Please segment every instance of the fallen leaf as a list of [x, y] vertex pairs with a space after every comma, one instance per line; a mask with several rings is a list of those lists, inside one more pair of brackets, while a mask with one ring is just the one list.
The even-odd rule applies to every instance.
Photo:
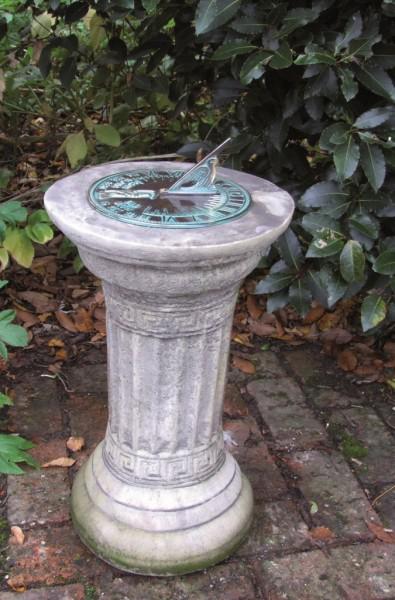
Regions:
[[72, 466], [76, 462], [75, 459], [68, 457], [59, 457], [61, 458], [54, 459], [46, 463], [42, 464], [43, 469], [44, 468], [53, 467], [62, 467], [67, 468]]
[[75, 326], [78, 331], [82, 333], [87, 333], [93, 331], [94, 327], [92, 317], [90, 313], [83, 307], [79, 307], [76, 312], [74, 316], [74, 320]]
[[256, 297], [251, 295], [247, 296], [246, 304], [247, 310], [249, 314], [252, 319], [257, 320], [261, 317], [263, 311], [259, 306]]
[[328, 527], [320, 526], [318, 527], [312, 528], [309, 533], [313, 539], [323, 541], [328, 540], [334, 538], [334, 534]]
[[84, 298], [90, 295], [90, 290], [82, 289], [74, 289], [71, 294], [72, 298], [75, 299]]
[[258, 321], [250, 319], [249, 324], [250, 330], [255, 334], [262, 337], [269, 336], [277, 335], [277, 328], [270, 324], [263, 323], [262, 321]]
[[49, 340], [47, 344], [49, 347], [62, 348], [64, 347], [64, 342], [59, 338], [54, 337]]
[[10, 530], [11, 531], [11, 535], [9, 539], [9, 543], [15, 545], [23, 545], [23, 544], [25, 540], [25, 536], [22, 530], [19, 526], [12, 526]]
[[66, 443], [67, 448], [73, 452], [77, 452], [81, 450], [84, 446], [85, 442], [84, 438], [79, 436], [73, 437], [75, 436], [70, 436], [72, 437], [69, 437]]
[[250, 341], [250, 334], [248, 333], [236, 333], [231, 337], [234, 342], [247, 347], [253, 348], [254, 346]]
[[32, 291], [19, 292], [18, 296], [29, 303], [35, 308], [37, 313], [50, 312], [56, 310], [57, 302], [50, 296], [46, 294], [38, 292]]
[[16, 309], [16, 314], [18, 319], [21, 320], [26, 328], [32, 327], [40, 322], [38, 318], [32, 313], [24, 310], [18, 309]]
[[106, 322], [101, 320], [95, 320], [94, 323], [94, 330], [102, 334], [106, 334]]
[[232, 366], [240, 370], [244, 373], [249, 374], [254, 374], [256, 370], [255, 366], [252, 362], [248, 360], [235, 355], [233, 355], [232, 358]]
[[370, 530], [375, 536], [379, 540], [386, 543], [395, 544], [395, 532], [391, 530], [387, 530], [378, 524], [373, 522], [367, 521], [367, 525]]
[[225, 393], [223, 410], [225, 414], [232, 418], [244, 417], [248, 415], [248, 408], [239, 390], [235, 384], [227, 384]]
[[311, 324], [317, 321], [324, 315], [325, 311], [324, 307], [320, 305], [316, 305], [311, 308], [304, 319], [304, 323], [307, 324]]
[[318, 326], [321, 331], [326, 331], [326, 330], [334, 328], [340, 321], [343, 315], [339, 312], [334, 312], [332, 313], [325, 313], [318, 322]]
[[63, 348], [56, 351], [55, 356], [56, 359], [62, 361], [66, 360], [68, 356], [67, 350]]
[[94, 318], [98, 320], [103, 320], [103, 322], [106, 318], [106, 312], [105, 308], [101, 307], [96, 307], [93, 313]]
[[387, 355], [391, 358], [395, 358], [395, 342], [392, 342], [388, 341], [384, 344], [383, 349], [384, 351], [386, 355]]
[[339, 345], [346, 344], [352, 340], [353, 336], [350, 332], [342, 328], [334, 328], [324, 332], [320, 334], [321, 341], [326, 342], [333, 342]]
[[343, 350], [338, 354], [337, 358], [337, 362], [340, 368], [345, 371], [348, 372], [354, 371], [358, 364], [358, 360], [356, 355], [350, 350]]
[[56, 310], [55, 315], [60, 325], [65, 329], [70, 332], [76, 333], [78, 331], [72, 319], [69, 315], [62, 311], [57, 311]]
[[16, 592], [21, 593], [26, 591], [26, 586], [25, 584], [23, 575], [17, 575], [8, 579], [7, 580], [7, 584], [12, 590]]

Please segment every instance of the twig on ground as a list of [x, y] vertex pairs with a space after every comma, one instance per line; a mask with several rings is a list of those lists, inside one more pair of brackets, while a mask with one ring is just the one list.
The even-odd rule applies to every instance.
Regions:
[[383, 497], [392, 491], [395, 490], [395, 485], [392, 485], [386, 490], [377, 496], [371, 503], [372, 507]]

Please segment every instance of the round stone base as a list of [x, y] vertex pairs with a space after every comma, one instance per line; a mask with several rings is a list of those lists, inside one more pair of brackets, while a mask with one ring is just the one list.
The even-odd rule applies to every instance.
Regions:
[[79, 472], [74, 483], [72, 493], [72, 516], [75, 527], [82, 541], [100, 558], [123, 571], [156, 576], [169, 576], [197, 571], [219, 562], [229, 556], [245, 538], [252, 520], [253, 501], [251, 487], [232, 457], [227, 454], [224, 464], [216, 474], [199, 483], [181, 487], [165, 487], [135, 486], [120, 480], [109, 470], [102, 457], [101, 443]]

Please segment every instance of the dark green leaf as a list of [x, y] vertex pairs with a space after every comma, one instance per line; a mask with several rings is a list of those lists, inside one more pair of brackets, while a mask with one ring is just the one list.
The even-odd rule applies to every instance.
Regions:
[[356, 143], [353, 135], [349, 135], [345, 144], [337, 145], [334, 151], [334, 161], [337, 173], [339, 177], [340, 181], [350, 178], [354, 174], [359, 162], [360, 152], [359, 147]]
[[338, 184], [331, 181], [317, 183], [307, 189], [301, 198], [299, 204], [301, 208], [329, 208], [348, 202], [349, 196], [346, 192], [342, 191]]
[[199, 35], [209, 32], [230, 20], [237, 12], [241, 4], [241, 0], [200, 0], [197, 9], [195, 22], [196, 34]]
[[306, 284], [299, 279], [293, 283], [291, 285], [289, 289], [289, 301], [299, 314], [303, 317], [307, 314], [310, 308], [312, 297], [311, 293], [309, 289]]
[[318, 237], [312, 241], [307, 251], [306, 256], [308, 258], [319, 258], [336, 255], [340, 253], [344, 245], [344, 240], [334, 237], [334, 239], [327, 239], [328, 235], [326, 238], [320, 238]]
[[286, 232], [278, 239], [277, 245], [280, 255], [287, 265], [293, 269], [298, 270], [300, 266], [303, 262], [303, 255], [300, 244], [296, 236], [292, 230], [289, 227]]
[[282, 27], [279, 34], [283, 36], [287, 35], [296, 29], [304, 26], [316, 20], [319, 16], [319, 12], [312, 9], [306, 8], [296, 8], [290, 10], [282, 20]]
[[340, 34], [336, 42], [336, 52], [343, 48], [347, 47], [350, 42], [362, 34], [362, 29], [363, 25], [361, 16], [359, 12], [357, 12], [349, 18], [347, 22], [344, 34]]
[[331, 141], [334, 136], [336, 136], [336, 139], [340, 139], [342, 135], [347, 135], [351, 127], [345, 123], [339, 122], [340, 123], [335, 123], [324, 129], [320, 137], [319, 142], [319, 147], [322, 149], [330, 152], [334, 150], [336, 145]]
[[9, 359], [8, 358], [8, 351], [6, 345], [0, 339], [0, 356], [5, 360]]
[[288, 68], [292, 63], [292, 52], [287, 42], [283, 41], [280, 45], [277, 51], [275, 51], [269, 63], [271, 68], [278, 70]]
[[345, 281], [351, 283], [355, 281], [360, 281], [364, 278], [365, 260], [365, 256], [360, 243], [354, 240], [349, 240], [345, 245], [340, 256], [340, 272]]
[[365, 332], [377, 326], [385, 319], [387, 311], [387, 306], [385, 302], [382, 297], [374, 294], [371, 294], [366, 297], [363, 302], [361, 308], [361, 322], [363, 331]]
[[349, 68], [344, 68], [339, 70], [339, 74], [341, 79], [341, 90], [346, 100], [349, 101], [355, 97], [358, 92], [359, 87], [357, 82], [355, 81], [353, 72]]
[[284, 271], [275, 273], [271, 273], [258, 283], [255, 290], [254, 294], [263, 294], [276, 292], [288, 287], [295, 277], [295, 273], [288, 270], [289, 271]]
[[80, 0], [72, 3], [66, 7], [65, 14], [65, 23], [70, 24], [81, 19], [85, 16], [89, 9], [89, 2]]
[[341, 235], [342, 233], [340, 224], [329, 216], [321, 213], [322, 212], [310, 212], [312, 213], [305, 214], [302, 219], [302, 227], [312, 235], [315, 237], [320, 237], [325, 230], [331, 230]]
[[350, 227], [356, 230], [365, 236], [373, 240], [377, 239], [379, 235], [379, 222], [373, 217], [367, 214], [361, 213], [355, 213], [349, 217], [349, 223]]
[[361, 129], [367, 129], [374, 128], [380, 125], [388, 120], [392, 116], [394, 116], [395, 111], [393, 107], [379, 107], [367, 111], [360, 115], [354, 123], [354, 127]]
[[266, 23], [257, 21], [256, 19], [248, 16], [242, 16], [235, 20], [230, 24], [230, 27], [238, 32], [243, 34], [250, 35], [261, 33], [264, 30]]
[[62, 84], [64, 88], [69, 89], [75, 77], [77, 70], [77, 63], [75, 57], [68, 57], [64, 62], [60, 70], [59, 77]]
[[261, 50], [250, 55], [244, 62], [241, 68], [240, 73], [240, 79], [243, 84], [248, 84], [254, 79], [259, 78], [263, 74], [264, 70], [261, 65], [266, 63], [267, 59], [271, 57], [273, 54], [263, 50]]
[[289, 298], [288, 294], [288, 290], [286, 291], [280, 291], [272, 294], [268, 296], [266, 304], [266, 308], [267, 312], [271, 313], [282, 308], [288, 304]]
[[365, 66], [356, 68], [356, 74], [358, 79], [363, 85], [376, 94], [395, 102], [395, 88], [389, 74], [381, 68], [377, 66], [365, 65]]
[[223, 45], [218, 48], [217, 49], [212, 56], [212, 60], [226, 60], [235, 56], [242, 54], [246, 54], [251, 52], [257, 49], [257, 46], [250, 44], [246, 42], [231, 42]]
[[375, 192], [383, 185], [386, 173], [385, 160], [382, 150], [377, 146], [372, 144], [362, 143], [361, 148], [361, 166], [371, 186]]
[[294, 61], [296, 65], [326, 64], [331, 65], [336, 64], [336, 60], [334, 56], [333, 56], [327, 52], [321, 51], [309, 53], [303, 55], [299, 55]]
[[385, 275], [395, 275], [395, 249], [389, 249], [381, 253], [373, 263], [373, 270], [378, 273]]

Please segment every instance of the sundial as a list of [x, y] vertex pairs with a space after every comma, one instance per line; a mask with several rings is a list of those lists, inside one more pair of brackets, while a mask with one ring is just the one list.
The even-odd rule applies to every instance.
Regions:
[[139, 226], [166, 228], [194, 228], [220, 224], [240, 216], [247, 211], [251, 201], [250, 193], [239, 184], [225, 178], [217, 178], [216, 169], [218, 162], [218, 154], [230, 141], [229, 137], [199, 162], [187, 171], [176, 168], [144, 168], [112, 174], [97, 180], [89, 189], [89, 201], [96, 210], [109, 218]]

